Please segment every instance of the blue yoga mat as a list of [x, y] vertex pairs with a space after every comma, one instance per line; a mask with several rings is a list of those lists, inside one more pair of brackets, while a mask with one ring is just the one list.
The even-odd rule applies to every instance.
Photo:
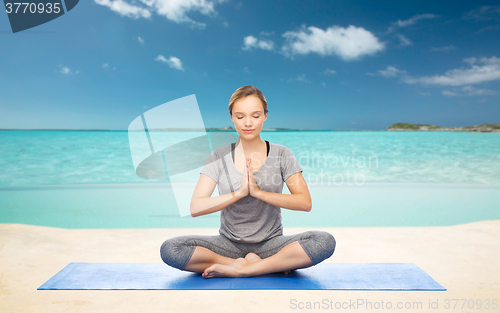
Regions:
[[205, 279], [199, 274], [178, 270], [163, 263], [70, 263], [41, 286], [37, 290], [407, 290], [422, 290], [443, 291], [447, 290], [434, 280], [426, 273], [413, 263], [322, 263], [312, 267], [297, 270], [287, 275], [280, 273], [263, 275], [258, 277], [238, 278], [215, 278]]

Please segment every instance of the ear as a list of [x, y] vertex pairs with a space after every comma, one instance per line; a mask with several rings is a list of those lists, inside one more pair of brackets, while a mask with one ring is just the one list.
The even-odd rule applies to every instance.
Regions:
[[267, 119], [267, 114], [265, 114], [263, 121], [266, 121]]
[[231, 113], [230, 115], [230, 118], [233, 123], [234, 123], [233, 117]]

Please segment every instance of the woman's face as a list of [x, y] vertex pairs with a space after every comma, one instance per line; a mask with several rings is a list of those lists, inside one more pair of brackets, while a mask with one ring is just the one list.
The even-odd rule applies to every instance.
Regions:
[[235, 126], [237, 132], [242, 139], [251, 140], [259, 136], [262, 130], [264, 121], [267, 119], [267, 115], [265, 115], [263, 105], [260, 99], [255, 96], [251, 95], [238, 99], [233, 105], [231, 119]]

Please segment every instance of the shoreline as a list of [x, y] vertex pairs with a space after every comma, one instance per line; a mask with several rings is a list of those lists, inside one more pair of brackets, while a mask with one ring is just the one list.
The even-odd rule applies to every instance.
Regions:
[[[354, 131], [365, 132], [363, 131], [376, 132], [400, 132], [398, 131], [407, 132], [456, 132], [479, 133], [500, 133], [500, 130], [462, 130], [440, 129], [417, 130], [409, 129], [339, 129], [325, 130], [293, 129], [263, 129], [262, 132], [333, 132]], [[117, 130], [95, 129], [0, 129], [0, 131], [79, 131], [116, 132], [142, 132], [142, 130], [135, 130], [131, 131], [127, 130]], [[150, 129], [149, 131], [187, 132], [199, 132], [203, 131], [210, 132], [235, 132], [235, 130], [211, 129]]]
[[[424, 306], [420, 311], [427, 312], [429, 302], [439, 302], [439, 307], [434, 312], [458, 311], [444, 308], [445, 299], [496, 299], [500, 290], [500, 270], [497, 265], [500, 254], [500, 220], [488, 220], [450, 226], [393, 227], [284, 227], [285, 235], [316, 229], [330, 232], [336, 237], [337, 245], [334, 255], [323, 262], [330, 263], [414, 263], [447, 289], [446, 291], [370, 291], [328, 290], [213, 290], [209, 291], [145, 290], [109, 290], [103, 291], [81, 290], [35, 290], [71, 262], [162, 263], [159, 253], [160, 244], [166, 239], [176, 236], [190, 234], [217, 235], [217, 228], [152, 229], [70, 229], [20, 224], [0, 224], [0, 306], [7, 312], [130, 312], [246, 312], [256, 310], [260, 312], [278, 312], [293, 309], [290, 305], [293, 299], [300, 302], [321, 302], [324, 298], [346, 303], [362, 299], [373, 302], [409, 303], [420, 303]], [[463, 309], [458, 312], [491, 312], [492, 310]], [[361, 311], [380, 312], [376, 309], [357, 308]]]

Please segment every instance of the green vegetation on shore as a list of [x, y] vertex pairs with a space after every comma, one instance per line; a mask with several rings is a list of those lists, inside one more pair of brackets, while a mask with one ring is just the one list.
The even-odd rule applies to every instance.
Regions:
[[472, 126], [456, 127], [447, 127], [424, 124], [397, 123], [392, 125], [387, 128], [388, 131], [458, 131], [481, 132], [500, 132], [500, 124], [484, 124]]

